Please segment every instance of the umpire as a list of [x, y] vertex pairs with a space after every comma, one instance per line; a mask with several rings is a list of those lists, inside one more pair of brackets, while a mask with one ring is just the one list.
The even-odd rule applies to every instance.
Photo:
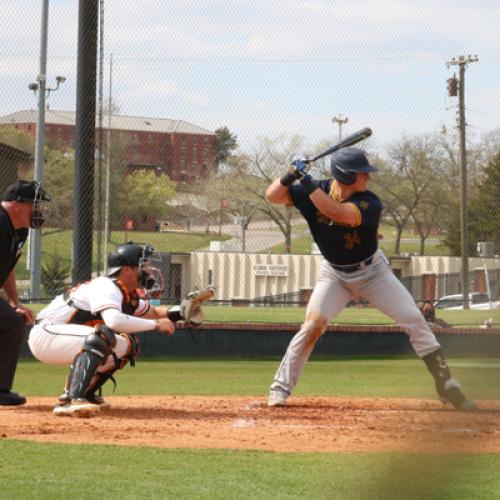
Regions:
[[35, 315], [32, 310], [20, 304], [19, 297], [17, 292], [14, 268], [21, 254], [21, 250], [27, 238], [29, 228], [39, 229], [44, 222], [43, 207], [43, 201], [50, 201], [50, 197], [39, 183], [19, 180], [7, 187], [0, 205], [0, 286], [5, 293], [7, 300], [0, 296], [0, 405], [7, 406], [23, 405], [26, 401], [25, 397], [11, 391], [22, 344], [25, 337], [25, 326], [34, 323]]

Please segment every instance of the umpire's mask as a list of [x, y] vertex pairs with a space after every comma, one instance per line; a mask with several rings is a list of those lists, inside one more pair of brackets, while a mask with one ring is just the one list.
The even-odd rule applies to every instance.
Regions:
[[37, 188], [35, 192], [35, 196], [33, 202], [32, 211], [30, 219], [30, 227], [34, 229], [40, 229], [46, 219], [44, 214], [44, 210], [43, 203], [44, 197], [43, 188], [37, 183]]

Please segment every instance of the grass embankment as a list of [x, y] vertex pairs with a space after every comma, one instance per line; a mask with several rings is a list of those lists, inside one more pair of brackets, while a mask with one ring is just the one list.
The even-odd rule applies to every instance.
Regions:
[[[112, 231], [111, 240], [108, 247], [110, 251], [120, 244], [129, 241], [152, 244], [159, 252], [182, 253], [188, 253], [201, 248], [208, 247], [211, 240], [227, 240], [231, 236], [214, 234], [179, 232], [166, 232]], [[73, 237], [73, 230], [53, 230], [49, 228], [44, 230], [41, 260], [42, 264], [50, 262], [55, 257], [69, 269], [71, 265]], [[29, 279], [29, 273], [26, 269], [26, 252], [25, 252], [16, 268], [16, 279]], [[97, 253], [97, 234], [93, 236], [93, 268], [97, 269], [98, 258]]]

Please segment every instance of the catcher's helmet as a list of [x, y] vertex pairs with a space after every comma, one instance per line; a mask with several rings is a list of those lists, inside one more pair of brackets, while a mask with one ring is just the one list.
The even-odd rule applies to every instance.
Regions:
[[114, 275], [120, 270], [122, 266], [126, 266], [139, 267], [140, 260], [142, 259], [144, 250], [143, 247], [132, 242], [129, 242], [118, 246], [115, 250], [111, 252], [108, 258], [108, 275]]
[[161, 273], [160, 264], [161, 266], [161, 255], [150, 245], [142, 246], [132, 242], [128, 242], [117, 247], [108, 257], [108, 267], [107, 276], [113, 276], [124, 266], [138, 267], [140, 283], [147, 292], [152, 292], [160, 289]]
[[374, 171], [377, 171], [377, 168], [369, 164], [365, 154], [362, 149], [351, 147], [347, 147], [341, 149], [332, 156], [331, 161], [331, 173], [334, 178], [340, 182], [347, 185], [353, 184], [355, 182], [357, 173], [366, 173]]

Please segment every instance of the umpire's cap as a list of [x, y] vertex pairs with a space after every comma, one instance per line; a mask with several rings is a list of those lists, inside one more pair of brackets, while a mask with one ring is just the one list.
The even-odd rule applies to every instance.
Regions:
[[348, 185], [354, 183], [356, 178], [356, 173], [366, 173], [379, 170], [369, 163], [363, 150], [358, 148], [351, 147], [347, 147], [341, 149], [334, 154], [331, 159], [331, 173], [334, 178], [343, 183]]
[[4, 192], [2, 197], [2, 201], [32, 202], [35, 201], [49, 201], [52, 199], [37, 181], [29, 181], [19, 180], [8, 186]]

